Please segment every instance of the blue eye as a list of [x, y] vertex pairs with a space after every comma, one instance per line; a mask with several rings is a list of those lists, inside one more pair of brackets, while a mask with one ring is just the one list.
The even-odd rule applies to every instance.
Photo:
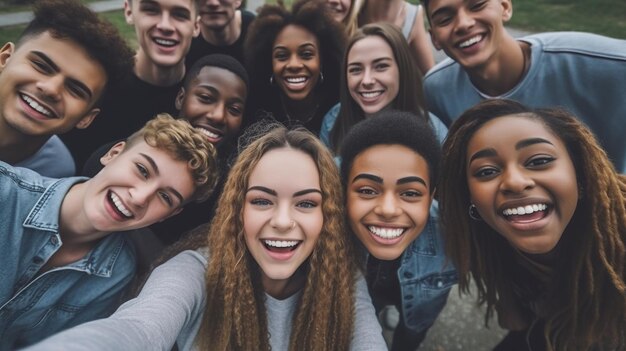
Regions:
[[318, 206], [319, 205], [315, 202], [310, 200], [306, 200], [298, 203], [297, 206], [303, 208], [314, 208]]
[[262, 198], [255, 198], [250, 201], [250, 204], [257, 206], [267, 206], [272, 205], [272, 202], [266, 199]]

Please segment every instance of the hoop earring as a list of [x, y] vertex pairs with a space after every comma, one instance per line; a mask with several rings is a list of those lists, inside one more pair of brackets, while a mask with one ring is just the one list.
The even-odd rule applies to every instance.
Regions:
[[468, 211], [469, 217], [473, 220], [478, 221], [482, 221], [482, 219], [475, 205], [473, 203], [469, 205]]
[[274, 75], [272, 75], [274, 74], [270, 75], [269, 81], [270, 85], [273, 85], [274, 83]]

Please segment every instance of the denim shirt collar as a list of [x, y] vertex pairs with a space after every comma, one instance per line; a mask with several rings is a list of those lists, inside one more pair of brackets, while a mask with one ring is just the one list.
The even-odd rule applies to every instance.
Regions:
[[[78, 183], [86, 181], [89, 178], [81, 177], [74, 177], [56, 180], [49, 185], [35, 204], [23, 223], [24, 227], [32, 228], [42, 232], [42, 235], [47, 232], [52, 236], [57, 237], [51, 241], [56, 242], [57, 250], [62, 244], [61, 238], [59, 232], [60, 228], [59, 224], [61, 205], [66, 195], [72, 186]], [[110, 277], [116, 260], [123, 248], [124, 242], [119, 236], [110, 234], [105, 237], [83, 258], [66, 266], [68, 268], [82, 271], [92, 275], [103, 277]]]

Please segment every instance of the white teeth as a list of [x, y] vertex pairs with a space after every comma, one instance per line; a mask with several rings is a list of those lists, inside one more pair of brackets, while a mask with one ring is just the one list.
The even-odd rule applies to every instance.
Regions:
[[375, 235], [385, 239], [391, 239], [399, 237], [404, 232], [404, 228], [385, 228], [372, 226], [368, 226], [368, 229]]
[[111, 192], [110, 198], [115, 205], [118, 211], [121, 212], [124, 216], [128, 217], [132, 217], [132, 213], [125, 207], [121, 200], [115, 193]]
[[380, 91], [376, 91], [374, 92], [362, 92], [360, 93], [363, 97], [368, 98], [374, 98], [381, 95], [384, 92]]
[[24, 95], [20, 95], [26, 103], [31, 107], [37, 111], [47, 116], [51, 117], [52, 113], [47, 109], [28, 96]]
[[279, 248], [285, 248], [294, 247], [300, 242], [298, 241], [293, 241], [273, 240], [263, 240], [266, 245]]
[[468, 47], [478, 42], [482, 39], [482, 37], [481, 35], [477, 35], [477, 36], [471, 38], [459, 44], [459, 47], [463, 48]]
[[533, 204], [531, 205], [521, 206], [516, 208], [512, 208], [503, 210], [502, 214], [506, 216], [515, 215], [521, 215], [530, 214], [534, 212], [543, 211], [547, 209], [547, 205], [545, 204]]
[[291, 78], [286, 78], [287, 82], [289, 83], [296, 84], [305, 82], [308, 79], [305, 77], [295, 77]]
[[177, 43], [176, 42], [172, 40], [160, 39], [156, 38], [158, 39], [155, 39], [155, 42], [160, 45], [167, 46], [173, 46]]
[[198, 127], [194, 128], [198, 131], [199, 131], [204, 134], [210, 138], [211, 138], [215, 139], [220, 137], [221, 136], [208, 130], [203, 128]]

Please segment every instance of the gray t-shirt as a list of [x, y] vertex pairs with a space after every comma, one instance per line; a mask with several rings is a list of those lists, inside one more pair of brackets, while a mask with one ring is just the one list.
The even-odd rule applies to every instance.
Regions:
[[[180, 351], [197, 349], [194, 342], [200, 326], [206, 298], [205, 287], [205, 269], [208, 261], [203, 251], [184, 251], [154, 270], [138, 297], [125, 303], [109, 318], [86, 323], [53, 336], [25, 350], [92, 350], [170, 350], [176, 342]], [[355, 323], [350, 350], [387, 350], [363, 276], [359, 274], [355, 294]], [[286, 299], [280, 300], [267, 296], [266, 305], [268, 317], [268, 325], [272, 350], [287, 350], [291, 331], [291, 324], [300, 292]]]

